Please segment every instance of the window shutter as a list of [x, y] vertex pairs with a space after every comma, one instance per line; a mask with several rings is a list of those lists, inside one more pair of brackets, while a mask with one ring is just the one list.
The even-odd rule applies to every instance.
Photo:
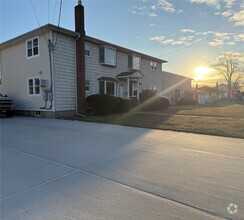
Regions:
[[100, 63], [104, 63], [105, 59], [105, 48], [104, 47], [100, 47], [99, 50], [99, 59]]
[[132, 68], [132, 55], [128, 55], [128, 68]]

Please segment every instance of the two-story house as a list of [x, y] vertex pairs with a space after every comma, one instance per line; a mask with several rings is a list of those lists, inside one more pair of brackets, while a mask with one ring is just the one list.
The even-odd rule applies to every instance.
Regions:
[[[163, 95], [164, 88], [167, 83], [164, 79], [164, 73], [162, 70], [162, 65], [165, 61], [151, 56], [90, 37], [85, 35], [84, 26], [84, 9], [80, 2], [75, 9], [75, 16], [76, 30], [72, 31], [54, 25], [48, 24], [5, 42], [1, 44], [1, 93], [6, 94], [15, 100], [15, 109], [23, 114], [32, 115], [39, 115], [49, 117], [56, 117], [66, 115], [81, 114], [84, 109], [85, 97], [94, 94], [107, 94], [124, 98], [125, 99], [139, 99], [139, 95], [142, 90], [149, 89], [156, 90], [157, 93]], [[189, 83], [181, 90], [186, 90], [190, 88], [191, 84], [191, 79], [183, 77]], [[178, 75], [167, 73], [166, 79], [174, 78]], [[177, 86], [172, 88], [176, 90]]]

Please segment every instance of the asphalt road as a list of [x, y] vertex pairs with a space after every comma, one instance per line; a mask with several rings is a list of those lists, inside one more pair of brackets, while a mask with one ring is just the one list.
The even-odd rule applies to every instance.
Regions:
[[244, 219], [244, 143], [243, 139], [228, 138], [194, 134], [127, 127], [51, 119], [15, 117], [13, 118], [1, 118], [1, 152], [1, 187], [0, 211], [2, 220], [71, 220], [75, 219], [104, 220], [123, 220], [183, 219], [187, 220], [192, 219]]

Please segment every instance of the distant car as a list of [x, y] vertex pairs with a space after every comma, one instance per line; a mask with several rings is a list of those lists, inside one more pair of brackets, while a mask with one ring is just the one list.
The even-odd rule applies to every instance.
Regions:
[[10, 98], [5, 95], [5, 96], [0, 93], [0, 112], [1, 114], [5, 114], [8, 117], [12, 117], [14, 113], [14, 103], [13, 99]]

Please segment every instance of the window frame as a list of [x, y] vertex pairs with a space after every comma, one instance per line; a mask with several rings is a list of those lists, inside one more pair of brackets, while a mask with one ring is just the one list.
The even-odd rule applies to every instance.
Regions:
[[150, 69], [154, 71], [158, 70], [157, 69], [157, 62], [153, 61], [150, 61]]
[[[135, 54], [131, 54], [129, 55], [128, 56], [128, 69], [136, 70], [140, 71], [138, 70], [141, 70], [141, 56]], [[139, 68], [135, 68], [134, 62], [134, 58], [139, 58]], [[131, 63], [131, 67], [130, 65]]]
[[[85, 80], [85, 92], [88, 92], [86, 93], [90, 92], [91, 85], [90, 81], [91, 83], [91, 80]], [[89, 89], [87, 91], [87, 86]], [[89, 82], [88, 84], [86, 83]]]
[[[37, 57], [41, 56], [40, 55], [40, 43], [39, 36], [34, 36], [36, 37], [31, 38], [27, 40], [26, 40], [25, 44], [26, 54], [26, 58], [27, 60], [30, 59]], [[38, 54], [34, 55], [33, 56], [34, 52], [34, 49], [33, 42], [36, 38], [38, 40], [38, 44], [37, 46], [38, 50]], [[30, 42], [32, 42], [32, 48], [31, 46], [32, 54], [31, 56], [28, 56], [28, 42], [32, 41]]]
[[86, 47], [85, 50], [85, 56], [87, 57], [91, 57], [91, 43], [85, 42], [85, 45], [89, 45], [89, 55], [86, 54]]
[[[40, 77], [35, 77], [31, 78], [28, 78], [27, 81], [27, 95], [33, 97], [37, 97], [41, 96], [41, 90], [40, 81]], [[39, 85], [35, 85], [35, 80], [38, 79], [39, 81]], [[31, 95], [30, 91], [30, 87], [34, 88], [33, 89], [33, 93]], [[36, 88], [38, 87], [39, 89], [39, 93], [36, 93]], [[32, 81], [32, 85], [31, 87], [29, 83], [31, 79]]]
[[[99, 94], [107, 94], [107, 88], [107, 83], [113, 83], [114, 85], [114, 94], [111, 96], [116, 96], [117, 92], [117, 82], [108, 80], [99, 80]], [[100, 93], [100, 82], [101, 82], [105, 83], [103, 85], [104, 89], [103, 93]], [[110, 94], [108, 94], [108, 95], [112, 95]]]
[[[117, 50], [118, 49], [107, 46], [100, 46], [99, 49], [99, 62], [100, 64], [109, 66], [116, 67], [117, 65]], [[115, 53], [115, 55], [114, 59], [115, 57], [115, 62], [114, 64], [107, 62], [106, 61], [106, 56], [107, 58], [106, 53], [107, 50], [113, 50]], [[101, 61], [101, 53], [100, 55], [101, 51], [101, 47], [103, 50], [103, 61]]]

